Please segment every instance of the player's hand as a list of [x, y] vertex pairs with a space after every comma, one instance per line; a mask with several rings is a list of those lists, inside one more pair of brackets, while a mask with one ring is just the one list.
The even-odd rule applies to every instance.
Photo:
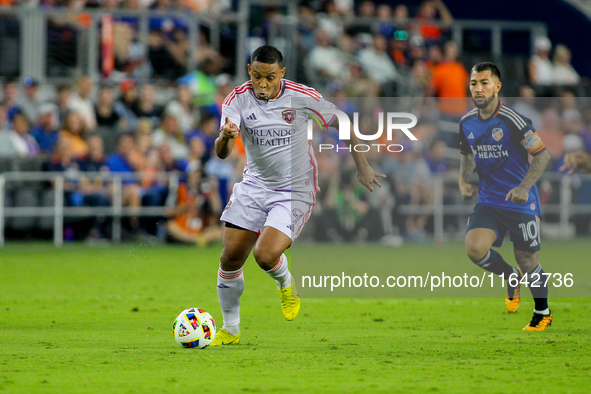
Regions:
[[387, 176], [380, 173], [376, 173], [371, 166], [368, 166], [358, 169], [357, 176], [358, 181], [364, 186], [371, 192], [373, 192], [374, 187], [373, 185], [375, 184], [381, 188], [382, 186], [377, 178], [384, 178]]
[[239, 134], [237, 126], [229, 120], [229, 117], [226, 117], [224, 126], [220, 132], [221, 135], [223, 139], [228, 140], [232, 140], [236, 138], [237, 138], [238, 134]]
[[517, 204], [524, 204], [528, 201], [529, 195], [528, 190], [522, 187], [519, 186], [513, 189], [512, 189], [508, 192], [506, 196], [505, 201], [510, 201]]
[[564, 164], [560, 167], [559, 171], [567, 171], [566, 175], [570, 175], [576, 171], [591, 173], [591, 155], [588, 154], [582, 151], [576, 151], [578, 152], [567, 153], [564, 158]]
[[476, 192], [476, 191], [472, 184], [471, 184], [467, 182], [462, 182], [459, 187], [462, 199], [465, 200], [469, 200], [473, 198]]

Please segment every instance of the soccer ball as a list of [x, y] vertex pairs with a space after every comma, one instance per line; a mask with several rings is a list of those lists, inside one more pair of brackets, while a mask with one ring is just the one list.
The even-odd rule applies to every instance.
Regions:
[[173, 334], [178, 344], [186, 348], [198, 348], [202, 349], [207, 347], [213, 341], [216, 334], [216, 328], [214, 320], [210, 314], [203, 310], [198, 308], [189, 308], [180, 313], [173, 323]]

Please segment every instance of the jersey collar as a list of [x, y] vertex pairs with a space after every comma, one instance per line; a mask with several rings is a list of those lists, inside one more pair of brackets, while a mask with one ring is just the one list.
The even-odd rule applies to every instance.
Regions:
[[274, 98], [267, 100], [262, 100], [257, 97], [254, 91], [254, 89], [252, 89], [251, 93], [255, 99], [261, 102], [267, 103], [272, 102], [280, 98], [284, 93], [286, 87], [284, 82], [282, 78], [281, 83], [281, 87], [278, 94]]
[[283, 94], [285, 90], [285, 84], [282, 78], [281, 83], [281, 88], [278, 94], [275, 98], [274, 98], [270, 100], [275, 100], [280, 98]]
[[485, 119], [481, 117], [480, 111], [477, 112], [477, 116], [480, 121], [485, 122], [486, 122], [496, 117], [503, 105], [499, 97], [498, 102], [498, 104], [493, 114], [489, 117]]

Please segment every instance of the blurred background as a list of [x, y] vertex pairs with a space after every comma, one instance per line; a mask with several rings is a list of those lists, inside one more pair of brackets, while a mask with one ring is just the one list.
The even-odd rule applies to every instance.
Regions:
[[[500, 0], [483, 6], [464, 0], [387, 1], [373, 0], [284, 1], [242, 0], [0, 0], [0, 245], [15, 239], [49, 239], [58, 245], [72, 241], [95, 243], [130, 241], [195, 243], [200, 246], [219, 241], [221, 234], [220, 214], [236, 181], [240, 181], [245, 158], [240, 145], [229, 159], [220, 161], [211, 150], [219, 129], [221, 103], [234, 87], [247, 79], [246, 66], [251, 52], [262, 44], [273, 44], [285, 54], [286, 78], [313, 86], [348, 114], [360, 107], [387, 108], [385, 98], [409, 98], [411, 108], [421, 114], [416, 130], [421, 144], [405, 145], [402, 153], [369, 154], [377, 170], [389, 175], [382, 189], [370, 195], [357, 184], [347, 156], [321, 152], [318, 156], [322, 194], [301, 239], [334, 242], [428, 243], [462, 239], [467, 216], [475, 202], [462, 202], [457, 187], [459, 161], [458, 120], [470, 107], [470, 100], [446, 98], [468, 97], [468, 73], [474, 62], [495, 61], [503, 75], [503, 96], [519, 112], [531, 119], [553, 158], [539, 184], [544, 214], [543, 237], [560, 239], [589, 235], [591, 218], [591, 179], [581, 175], [566, 177], [558, 171], [565, 152], [591, 149], [591, 108], [589, 104], [591, 65], [586, 38], [591, 34], [591, 6], [584, 0], [519, 1]], [[366, 126], [371, 129], [374, 118], [368, 116]]]

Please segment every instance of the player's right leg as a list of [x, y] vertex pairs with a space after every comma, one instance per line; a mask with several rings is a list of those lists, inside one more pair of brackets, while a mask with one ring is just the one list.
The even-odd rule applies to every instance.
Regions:
[[465, 240], [465, 247], [467, 256], [476, 264], [487, 270], [488, 265], [486, 264], [487, 260], [482, 263], [482, 261], [490, 251], [493, 244], [497, 239], [497, 235], [493, 230], [486, 228], [473, 228], [466, 233]]
[[220, 306], [222, 310], [223, 320], [223, 327], [217, 334], [211, 346], [235, 344], [238, 344], [240, 339], [240, 298], [244, 289], [244, 278], [242, 270], [244, 264], [257, 240], [257, 233], [228, 224], [224, 229], [222, 254], [220, 260], [220, 267], [218, 271], [218, 281], [217, 288]]
[[505, 304], [507, 311], [514, 312], [519, 305], [520, 297], [514, 297], [514, 293], [519, 294], [519, 288], [510, 287], [509, 277], [519, 275], [519, 271], [514, 267], [508, 264], [498, 252], [491, 247], [494, 246], [501, 246], [502, 242], [502, 238], [497, 234], [505, 234], [506, 228], [502, 224], [498, 223], [494, 216], [495, 212], [488, 207], [477, 205], [469, 220], [465, 241], [466, 252], [468, 256], [475, 264], [488, 271], [498, 275], [502, 275], [507, 281], [508, 292], [505, 298]]

